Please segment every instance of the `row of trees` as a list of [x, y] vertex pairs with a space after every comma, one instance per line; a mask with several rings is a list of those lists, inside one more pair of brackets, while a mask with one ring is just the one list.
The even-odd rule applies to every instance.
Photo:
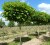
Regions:
[[6, 26], [4, 21], [1, 20], [3, 19], [0, 19], [0, 28], [7, 26], [10, 27], [14, 27], [15, 25], [16, 24], [12, 21], [9, 21], [8, 26], [7, 24]]
[[[50, 15], [46, 13], [38, 11], [37, 11], [29, 5], [24, 2], [19, 2], [21, 1], [17, 2], [6, 2], [3, 4], [3, 8], [4, 12], [3, 13], [3, 18], [4, 16], [7, 20], [12, 21], [14, 21], [18, 23], [19, 25], [20, 30], [21, 30], [21, 26], [24, 25], [34, 25], [32, 24], [39, 25], [46, 24], [50, 24]], [[20, 39], [20, 45], [22, 45], [21, 40], [21, 36]]]
[[[23, 2], [7, 2], [3, 4], [3, 11], [4, 9], [3, 15], [7, 20], [14, 21], [18, 23], [18, 24], [27, 25], [36, 25], [49, 24], [50, 20], [50, 15], [46, 13], [38, 11], [35, 10], [35, 9]], [[34, 23], [31, 23], [32, 22]]]

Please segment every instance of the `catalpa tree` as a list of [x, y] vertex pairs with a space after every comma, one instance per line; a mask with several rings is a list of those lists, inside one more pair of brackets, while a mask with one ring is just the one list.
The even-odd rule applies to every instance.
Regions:
[[[31, 18], [35, 11], [35, 9], [28, 5], [24, 2], [7, 2], [3, 4], [3, 8], [4, 12], [3, 13], [3, 17], [7, 18], [6, 19], [10, 21], [14, 21], [18, 23], [21, 31], [21, 25], [23, 24], [30, 23], [31, 22]], [[20, 39], [20, 45], [22, 45], [21, 40], [21, 36]]]

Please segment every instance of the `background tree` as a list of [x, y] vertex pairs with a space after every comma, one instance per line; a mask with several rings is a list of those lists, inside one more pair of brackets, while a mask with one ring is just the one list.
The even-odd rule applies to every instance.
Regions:
[[[35, 10], [35, 9], [23, 2], [7, 2], [3, 4], [3, 11], [4, 9], [3, 15], [6, 19], [12, 21], [16, 21], [19, 25], [21, 31], [21, 25], [23, 24], [31, 21], [31, 16], [34, 14]], [[20, 39], [20, 45], [22, 45], [21, 42], [21, 36]]]
[[47, 13], [36, 11], [32, 17], [33, 24], [36, 25], [44, 25], [48, 24], [48, 20], [49, 16]]
[[14, 27], [15, 25], [13, 21], [11, 21], [8, 23], [8, 27]]
[[5, 26], [5, 22], [2, 21], [2, 19], [0, 19], [0, 26], [1, 28]]
[[[49, 16], [50, 18], [50, 15], [46, 13], [42, 12], [36, 11], [32, 17], [33, 26], [34, 25], [47, 25], [50, 21], [48, 20], [50, 20]], [[38, 35], [39, 37], [39, 30], [37, 30]], [[48, 23], [48, 21], [49, 21], [49, 22]]]

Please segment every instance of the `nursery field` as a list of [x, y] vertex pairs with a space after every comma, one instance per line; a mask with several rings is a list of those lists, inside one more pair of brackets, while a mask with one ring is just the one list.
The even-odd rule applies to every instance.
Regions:
[[[19, 29], [19, 27], [3, 27], [3, 28], [0, 28], [0, 44], [1, 42], [7, 42], [8, 43], [8, 45], [19, 45], [20, 44], [20, 41], [17, 41], [15, 42], [15, 41], [13, 41], [16, 37], [19, 37], [21, 36], [23, 37], [26, 36], [26, 38], [28, 37], [29, 40], [29, 38], [32, 39], [36, 37], [33, 35], [35, 32], [41, 32], [41, 33], [44, 33], [46, 32], [49, 31], [49, 28], [50, 26], [49, 25], [46, 25], [44, 26], [43, 24], [42, 26], [23, 26], [21, 27], [21, 30]], [[44, 42], [44, 44], [43, 45], [45, 45], [48, 44], [49, 45], [50, 44], [49, 41], [48, 42]], [[27, 41], [27, 39], [24, 38], [24, 39], [22, 38], [22, 40], [24, 40], [25, 41], [26, 40]], [[49, 43], [49, 44], [48, 43]], [[7, 44], [6, 45], [7, 45]]]
[[6, 27], [0, 28], [0, 34], [4, 32], [5, 33], [9, 34], [22, 32], [27, 32], [32, 33], [36, 31], [42, 32], [46, 32], [50, 30], [50, 26], [48, 25], [44, 25], [40, 26], [21, 26], [21, 30], [20, 31], [19, 27]]
[[[22, 26], [20, 31], [19, 27], [6, 27], [0, 28], [0, 37], [3, 37], [3, 36], [7, 38], [10, 37], [10, 38], [13, 37], [14, 39], [14, 37], [19, 35], [19, 37], [22, 33], [22, 36], [28, 34], [32, 34], [36, 32], [36, 31], [39, 32], [45, 32], [49, 31], [49, 27], [50, 27], [49, 25], [44, 25], [40, 26]], [[0, 38], [0, 39], [1, 39], [2, 38]]]

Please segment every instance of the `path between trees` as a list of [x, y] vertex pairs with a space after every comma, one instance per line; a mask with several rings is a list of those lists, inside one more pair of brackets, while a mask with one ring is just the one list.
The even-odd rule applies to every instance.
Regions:
[[42, 41], [39, 39], [35, 38], [31, 40], [22, 44], [23, 45], [38, 45], [42, 44]]

